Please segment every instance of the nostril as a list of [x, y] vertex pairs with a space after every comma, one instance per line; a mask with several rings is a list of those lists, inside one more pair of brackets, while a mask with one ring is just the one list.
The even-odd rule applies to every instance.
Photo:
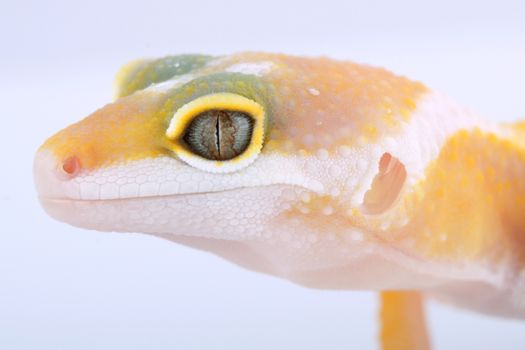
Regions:
[[63, 160], [61, 168], [64, 174], [65, 174], [70, 177], [77, 175], [81, 168], [81, 165], [79, 159], [75, 156], [70, 156]]

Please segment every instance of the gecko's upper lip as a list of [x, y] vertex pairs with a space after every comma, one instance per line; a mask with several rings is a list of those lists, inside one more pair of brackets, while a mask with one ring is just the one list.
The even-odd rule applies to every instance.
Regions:
[[[279, 185], [300, 188], [307, 191], [313, 191], [299, 183], [282, 181], [248, 186], [241, 184], [236, 184], [232, 186], [197, 188], [190, 186], [171, 191], [140, 191], [137, 193], [125, 193], [119, 192], [119, 187], [110, 193], [109, 191], [104, 192], [104, 185], [100, 185], [92, 180], [88, 183], [82, 182], [88, 185], [91, 193], [82, 192], [82, 188], [81, 183], [84, 179], [73, 179], [70, 174], [62, 169], [63, 163], [56, 158], [53, 153], [47, 150], [41, 150], [37, 152], [34, 161], [34, 179], [37, 192], [39, 198], [42, 203], [51, 202], [63, 205], [78, 203], [122, 202], [127, 201], [157, 199], [155, 198], [187, 197], [201, 195], [210, 195], [237, 191], [249, 188], [266, 186], [271, 185]], [[94, 177], [85, 174], [78, 176], [84, 178]]]
[[75, 160], [66, 159], [70, 162], [74, 164], [67, 164], [69, 172], [62, 168], [66, 163], [63, 164], [56, 159], [53, 154], [47, 151], [39, 151], [35, 157], [34, 162], [34, 180], [38, 196], [41, 202], [54, 202], [55, 204], [62, 203], [64, 204], [69, 203], [88, 202], [129, 201], [141, 199], [164, 198], [180, 196], [206, 195], [216, 193], [221, 193], [243, 189], [244, 187], [239, 187], [228, 189], [223, 189], [215, 191], [187, 192], [175, 194], [131, 196], [106, 198], [81, 198], [79, 191], [79, 186], [71, 181], [72, 177], [76, 175], [75, 173], [79, 171]]

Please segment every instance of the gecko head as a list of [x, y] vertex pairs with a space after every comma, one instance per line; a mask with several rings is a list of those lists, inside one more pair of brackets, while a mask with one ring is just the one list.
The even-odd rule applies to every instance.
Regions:
[[[403, 160], [407, 153], [406, 130], [417, 101], [427, 92], [422, 85], [377, 68], [322, 58], [310, 59], [258, 53], [245, 53], [226, 57], [180, 56], [133, 62], [122, 69], [117, 78], [117, 98], [85, 119], [62, 130], [45, 142], [36, 155], [34, 169], [38, 194], [45, 210], [56, 219], [84, 228], [107, 231], [148, 233], [215, 253], [251, 269], [281, 276], [309, 286], [336, 288], [392, 288], [407, 273], [404, 268], [390, 263], [388, 246], [376, 233], [381, 227], [394, 229], [403, 223], [406, 213], [399, 209], [411, 175], [410, 165]], [[345, 272], [347, 279], [341, 279], [341, 271]]]

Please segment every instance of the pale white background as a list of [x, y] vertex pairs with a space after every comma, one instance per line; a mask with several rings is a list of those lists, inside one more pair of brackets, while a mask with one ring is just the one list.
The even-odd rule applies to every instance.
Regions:
[[[0, 133], [0, 349], [373, 349], [376, 345], [376, 296], [366, 292], [335, 292], [308, 290], [274, 278], [249, 272], [208, 254], [143, 235], [89, 232], [52, 221], [39, 207], [33, 188], [31, 166], [34, 150], [52, 133], [110, 101], [112, 76], [122, 63], [138, 57], [194, 52], [218, 54], [250, 49], [313, 55], [320, 54], [383, 66], [426, 82], [492, 119], [509, 120], [525, 117], [525, 2], [516, 0], [495, 2], [443, 0], [432, 4], [421, 1], [324, 1], [288, 3], [284, 1], [82, 1], [0, 1]], [[430, 323], [436, 349], [523, 349], [525, 345], [525, 323], [488, 317], [432, 304], [430, 308]]]

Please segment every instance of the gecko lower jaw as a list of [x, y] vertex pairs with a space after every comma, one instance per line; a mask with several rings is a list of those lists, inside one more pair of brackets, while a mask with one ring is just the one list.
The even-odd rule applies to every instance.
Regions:
[[[220, 209], [216, 205], [223, 205], [222, 196], [212, 193], [207, 195], [172, 196], [105, 201], [88, 201], [41, 198], [42, 204], [49, 215], [56, 219], [81, 228], [102, 231], [127, 232], [141, 232], [214, 253], [249, 269], [285, 278], [305, 286], [316, 288], [341, 289], [357, 289], [390, 288], [398, 287], [397, 282], [411, 280], [414, 287], [431, 286], [436, 282], [433, 278], [428, 279], [423, 275], [416, 279], [412, 279], [415, 272], [406, 268], [406, 264], [397, 264], [401, 259], [413, 262], [413, 259], [378, 241], [372, 239], [348, 240], [327, 240], [325, 235], [317, 244], [298, 246], [299, 241], [308, 242], [308, 232], [298, 231], [295, 239], [283, 240], [282, 234], [290, 230], [290, 226], [277, 222], [263, 222], [267, 219], [272, 220], [276, 217], [266, 210], [269, 206], [250, 216], [249, 224], [241, 225], [239, 218], [235, 218], [236, 222], [225, 220], [217, 214]], [[235, 203], [240, 198], [252, 196], [254, 189], [230, 191]], [[265, 230], [274, 230], [274, 238], [268, 238], [257, 234], [257, 222], [261, 222], [260, 226]], [[231, 210], [237, 212], [242, 209], [253, 212], [247, 200]], [[211, 200], [208, 207], [202, 203], [207, 200]], [[211, 217], [202, 211], [211, 211]], [[346, 277], [341, 279], [341, 272]]]
[[[293, 222], [286, 221], [286, 215], [280, 215], [282, 208], [271, 194], [282, 193], [282, 186], [268, 186], [262, 194], [258, 188], [246, 188], [228, 191], [228, 197], [222, 192], [108, 200], [75, 200], [40, 197], [43, 206], [48, 214], [58, 220], [81, 228], [102, 231], [145, 233], [211, 252], [252, 270], [282, 277], [309, 287], [335, 289], [354, 289], [395, 288], [408, 285], [415, 288], [430, 287], [443, 281], [428, 273], [420, 261], [373, 237], [373, 233], [362, 231], [364, 237], [357, 240], [350, 238], [328, 239], [327, 232], [319, 232], [319, 239], [315, 244], [296, 245], [300, 242], [308, 242], [308, 227], [293, 227]], [[290, 233], [293, 228], [296, 233], [295, 238], [283, 240], [283, 234]], [[264, 237], [264, 232], [273, 231], [273, 238]], [[263, 197], [256, 201], [252, 199], [259, 193]]]
[[[66, 199], [47, 196], [39, 196], [41, 203], [48, 214], [56, 219], [79, 227], [103, 231], [138, 232], [157, 234], [187, 234], [196, 236], [205, 234], [209, 231], [217, 232], [212, 237], [229, 238], [234, 235], [230, 230], [238, 230], [237, 234], [242, 236], [244, 230], [250, 229], [257, 231], [257, 223], [272, 221], [274, 217], [280, 215], [288, 208], [283, 200], [283, 191], [288, 190], [291, 185], [272, 185], [268, 186], [242, 187], [227, 190], [211, 192], [104, 200], [86, 200]], [[222, 224], [223, 230], [219, 229]]]

